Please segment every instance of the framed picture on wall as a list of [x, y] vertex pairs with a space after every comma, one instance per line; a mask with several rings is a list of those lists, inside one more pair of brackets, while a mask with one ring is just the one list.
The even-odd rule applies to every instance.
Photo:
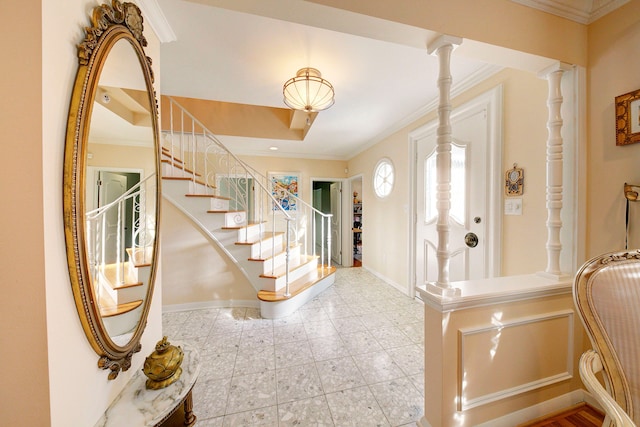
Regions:
[[616, 145], [625, 145], [640, 142], [640, 89], [615, 97], [616, 124]]
[[[269, 172], [268, 175], [271, 191], [274, 198], [282, 207], [286, 211], [297, 211], [297, 201], [296, 197], [300, 197], [299, 192], [300, 174], [297, 172]], [[275, 204], [272, 207], [273, 210], [279, 210]]]

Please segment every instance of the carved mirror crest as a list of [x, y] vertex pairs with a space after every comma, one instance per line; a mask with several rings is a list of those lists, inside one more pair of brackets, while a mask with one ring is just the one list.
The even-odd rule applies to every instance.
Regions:
[[145, 327], [151, 301], [157, 264], [160, 184], [158, 138], [158, 111], [150, 59], [143, 50], [147, 43], [143, 35], [143, 18], [137, 5], [113, 0], [111, 4], [98, 6], [93, 11], [91, 26], [86, 28], [84, 40], [77, 46], [79, 65], [71, 99], [67, 128], [64, 171], [64, 215], [68, 265], [74, 298], [83, 329], [91, 345], [99, 356], [98, 366], [109, 371], [108, 379], [113, 379], [130, 367], [133, 353], [140, 351], [140, 340]]

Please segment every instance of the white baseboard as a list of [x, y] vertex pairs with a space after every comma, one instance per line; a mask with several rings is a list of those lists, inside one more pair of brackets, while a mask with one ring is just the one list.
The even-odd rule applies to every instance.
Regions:
[[[476, 427], [512, 427], [519, 424], [539, 418], [551, 413], [560, 411], [581, 402], [585, 402], [592, 404], [587, 398], [588, 394], [585, 390], [579, 389], [538, 404], [506, 415], [484, 423], [476, 425]], [[593, 405], [595, 408], [599, 405]]]
[[162, 308], [162, 312], [175, 312], [191, 310], [213, 308], [236, 307], [240, 307], [259, 308], [259, 300], [229, 300], [219, 301], [207, 301], [181, 304], [163, 305]]
[[392, 286], [401, 292], [405, 295], [409, 295], [408, 288], [405, 287], [397, 283], [381, 274], [380, 273], [369, 268], [364, 266], [360, 267], [362, 268], [376, 277], [388, 284]]

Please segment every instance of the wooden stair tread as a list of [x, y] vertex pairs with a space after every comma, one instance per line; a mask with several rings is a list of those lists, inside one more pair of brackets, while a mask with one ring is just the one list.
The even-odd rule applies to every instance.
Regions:
[[273, 233], [269, 232], [270, 233], [262, 233], [256, 240], [239, 242], [235, 242], [236, 245], [252, 245], [260, 243], [262, 241], [266, 241], [270, 239], [275, 236], [284, 235], [284, 232], [277, 232]]
[[201, 180], [195, 179], [192, 177], [183, 177], [167, 176], [163, 175], [161, 179], [172, 180], [192, 181], [203, 186], [208, 187], [206, 188], [216, 189], [217, 187], [211, 184], [207, 184]]
[[162, 163], [168, 164], [177, 168], [181, 171], [200, 177], [202, 176], [201, 174], [190, 169], [182, 166], [182, 162], [178, 163], [170, 159], [162, 159], [161, 162]]
[[[231, 226], [223, 226], [222, 229], [225, 230], [237, 230], [246, 229], [252, 226], [262, 224], [260, 223], [262, 222], [249, 222], [248, 224]], [[265, 223], [267, 222], [265, 220], [261, 223]], [[216, 211], [214, 212], [218, 212], [220, 211]]]
[[139, 307], [144, 302], [141, 300], [134, 301], [120, 304], [100, 304], [100, 315], [103, 317], [111, 317], [129, 312]]
[[207, 213], [232, 213], [243, 212], [245, 211], [239, 210], [208, 210]]
[[[276, 256], [283, 254], [285, 252], [284, 250], [272, 256], [270, 256], [263, 258], [248, 258], [248, 261], [257, 262], [267, 262], [269, 261]], [[292, 243], [290, 247], [290, 249], [297, 248], [295, 247], [301, 246], [297, 243]]]
[[267, 302], [274, 302], [286, 300], [308, 289], [323, 279], [335, 273], [336, 267], [327, 268], [326, 266], [321, 266], [317, 268], [318, 276], [310, 280], [306, 276], [289, 284], [291, 297], [284, 297], [285, 287], [277, 291], [270, 291], [262, 290], [258, 292], [258, 299]]
[[[286, 275], [286, 268], [283, 264], [283, 266], [277, 267], [275, 270], [268, 274], [262, 274], [258, 277], [264, 278], [277, 279]], [[292, 266], [291, 267], [290, 271], [293, 271], [302, 267], [310, 262], [314, 260], [319, 258], [318, 256], [306, 255], [300, 255], [300, 259], [298, 263]]]
[[123, 270], [123, 283], [117, 283], [117, 274], [118, 264], [109, 264], [104, 266], [103, 275], [108, 281], [112, 289], [116, 290], [119, 289], [123, 289], [131, 287], [142, 286], [140, 285], [144, 284], [136, 279], [131, 278], [127, 271], [128, 270], [127, 266], [130, 262], [125, 262], [121, 267]]
[[231, 200], [231, 199], [227, 197], [209, 194], [185, 194], [186, 197], [203, 198], [214, 198], [224, 200]]

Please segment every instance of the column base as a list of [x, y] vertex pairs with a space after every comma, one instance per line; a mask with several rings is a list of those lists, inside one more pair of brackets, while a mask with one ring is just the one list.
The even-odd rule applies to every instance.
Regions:
[[426, 289], [429, 293], [444, 297], [455, 297], [461, 295], [461, 289], [453, 287], [447, 285], [443, 285], [431, 282], [426, 283]]

